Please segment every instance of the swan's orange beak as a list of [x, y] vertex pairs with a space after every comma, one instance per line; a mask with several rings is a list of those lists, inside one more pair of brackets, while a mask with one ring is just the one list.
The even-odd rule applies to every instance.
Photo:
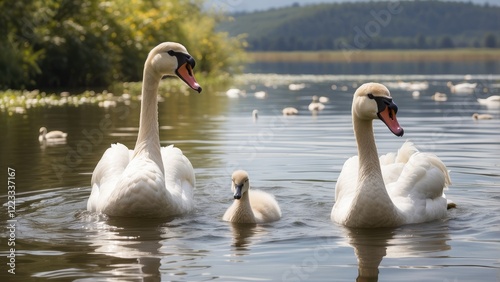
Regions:
[[397, 120], [396, 115], [396, 111], [391, 107], [387, 106], [384, 110], [378, 113], [377, 114], [379, 118], [383, 121], [393, 134], [394, 134], [399, 137], [403, 136], [404, 132], [403, 128], [400, 126]]
[[202, 90], [201, 86], [198, 84], [194, 76], [193, 70], [191, 66], [188, 62], [186, 62], [177, 68], [176, 73], [179, 78], [180, 78], [188, 85], [194, 90], [200, 93]]

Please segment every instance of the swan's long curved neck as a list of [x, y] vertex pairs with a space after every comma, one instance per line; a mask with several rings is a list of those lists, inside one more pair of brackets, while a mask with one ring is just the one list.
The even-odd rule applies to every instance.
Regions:
[[[356, 191], [352, 214], [356, 214], [359, 220], [364, 226], [377, 225], [379, 220], [383, 220], [385, 225], [396, 225], [401, 218], [397, 209], [394, 205], [386, 189], [382, 175], [379, 159], [374, 137], [372, 120], [362, 120], [353, 116], [353, 121], [356, 140], [358, 147], [358, 160], [359, 158], [358, 177]], [[385, 213], [383, 217], [377, 214], [381, 212]]]
[[144, 70], [142, 92], [139, 129], [137, 141], [134, 150], [134, 158], [140, 155], [146, 154], [151, 159], [156, 162], [163, 172], [163, 163], [161, 157], [159, 137], [158, 112], [158, 107], [157, 94], [161, 76], [148, 68], [146, 64]]
[[[354, 130], [358, 149], [359, 167], [359, 177], [365, 176], [376, 177], [376, 181], [383, 181], [379, 160], [378, 153], [374, 137], [372, 120], [361, 120], [353, 117]], [[358, 183], [366, 179], [362, 179], [358, 179]]]

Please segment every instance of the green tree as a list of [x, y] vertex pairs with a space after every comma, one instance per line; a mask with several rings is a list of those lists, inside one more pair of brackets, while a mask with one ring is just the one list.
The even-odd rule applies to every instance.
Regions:
[[68, 87], [106, 86], [118, 81], [137, 81], [141, 79], [144, 61], [150, 49], [162, 41], [175, 41], [183, 43], [198, 61], [197, 69], [206, 75], [220, 75], [235, 71], [234, 67], [242, 57], [244, 42], [241, 37], [229, 38], [226, 33], [216, 32], [215, 25], [224, 18], [220, 15], [204, 11], [204, 0], [183, 1], [179, 0], [113, 0], [104, 2], [99, 0], [0, 0], [0, 88]]

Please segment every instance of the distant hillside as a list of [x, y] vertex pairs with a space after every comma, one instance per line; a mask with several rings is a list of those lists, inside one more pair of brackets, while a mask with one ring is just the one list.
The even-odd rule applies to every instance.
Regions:
[[322, 4], [302, 6], [296, 5], [289, 7], [249, 13], [239, 13], [231, 15], [235, 20], [219, 23], [218, 30], [229, 31], [230, 35], [247, 34], [248, 50], [265, 51], [315, 50], [354, 49], [424, 49], [468, 47], [500, 48], [500, 7], [459, 2], [426, 1], [364, 2], [329, 4]]

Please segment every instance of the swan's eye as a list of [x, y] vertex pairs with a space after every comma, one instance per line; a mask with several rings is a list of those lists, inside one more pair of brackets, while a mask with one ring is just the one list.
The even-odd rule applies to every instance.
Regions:
[[390, 113], [390, 117], [392, 120], [392, 116], [397, 113], [398, 109], [396, 105], [393, 101], [391, 97], [383, 97], [377, 96], [376, 98], [373, 94], [369, 93], [371, 94], [367, 94], [367, 97], [374, 100], [377, 104], [378, 109], [378, 113], [382, 112], [383, 111], [387, 108], [391, 109]]
[[178, 64], [180, 66], [186, 63], [188, 63], [194, 70], [196, 62], [193, 57], [188, 54], [181, 52], [177, 52], [173, 50], [170, 50], [166, 52], [171, 56], [173, 56], [177, 58]]

